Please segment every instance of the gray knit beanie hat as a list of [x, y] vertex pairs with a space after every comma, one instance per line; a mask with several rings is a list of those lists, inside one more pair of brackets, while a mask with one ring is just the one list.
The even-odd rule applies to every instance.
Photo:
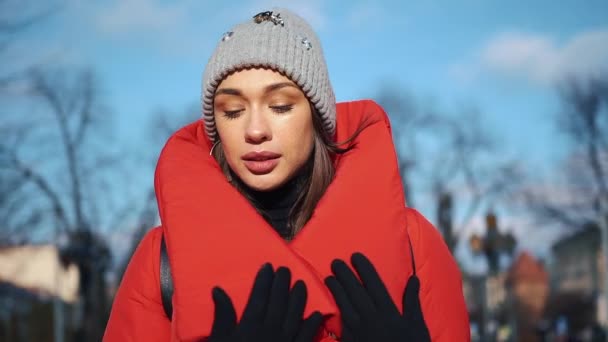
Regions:
[[313, 105], [321, 119], [325, 130], [330, 138], [334, 137], [336, 125], [336, 111], [335, 96], [328, 75], [327, 68], [319, 39], [309, 24], [300, 17], [285, 9], [275, 9], [271, 11], [261, 12], [249, 20], [234, 27], [222, 37], [208, 63], [203, 74], [202, 89], [203, 118], [207, 135], [212, 142], [217, 141], [217, 135], [213, 112], [213, 102], [216, 89], [223, 79], [237, 70], [256, 67], [265, 67], [280, 72], [299, 86]]

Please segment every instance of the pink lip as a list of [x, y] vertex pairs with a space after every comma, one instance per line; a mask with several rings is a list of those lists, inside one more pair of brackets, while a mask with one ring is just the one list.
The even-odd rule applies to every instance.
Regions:
[[259, 152], [250, 152], [242, 156], [241, 158], [249, 171], [254, 174], [259, 175], [270, 173], [277, 165], [281, 156], [280, 154], [272, 152], [266, 151], [261, 151]]
[[248, 161], [264, 161], [266, 160], [279, 158], [281, 156], [280, 154], [268, 151], [259, 151], [257, 152], [250, 152], [242, 156], [241, 159]]

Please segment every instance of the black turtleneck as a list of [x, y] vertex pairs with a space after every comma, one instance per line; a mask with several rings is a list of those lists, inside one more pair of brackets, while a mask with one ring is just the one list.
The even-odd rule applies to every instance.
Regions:
[[293, 207], [297, 200], [305, 181], [306, 172], [299, 172], [301, 173], [279, 188], [269, 191], [257, 191], [250, 189], [245, 189], [254, 203], [258, 210], [270, 225], [276, 230], [279, 235], [285, 239], [292, 239], [292, 230], [289, 226], [289, 215]]

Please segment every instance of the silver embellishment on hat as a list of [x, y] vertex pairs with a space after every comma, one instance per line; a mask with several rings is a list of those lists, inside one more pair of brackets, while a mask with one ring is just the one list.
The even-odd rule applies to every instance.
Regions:
[[301, 39], [301, 43], [305, 46], [306, 50], [310, 50], [312, 47], [312, 43], [307, 39], [309, 38], [304, 37]]
[[307, 37], [298, 34], [296, 37], [297, 41], [302, 44], [302, 45], [306, 50], [310, 50], [313, 47], [311, 42]]
[[224, 33], [221, 39], [222, 42], [224, 42], [228, 40], [233, 36], [234, 32], [232, 31], [228, 31]]
[[265, 21], [269, 21], [273, 23], [276, 25], [281, 24], [279, 25], [284, 26], [284, 22], [282, 18], [280, 17], [280, 13], [274, 13], [271, 11], [265, 11], [257, 14], [253, 17], [255, 23], [259, 24]]

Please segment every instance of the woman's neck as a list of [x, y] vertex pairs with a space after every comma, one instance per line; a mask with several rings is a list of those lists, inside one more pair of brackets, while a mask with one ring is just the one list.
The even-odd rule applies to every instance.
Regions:
[[276, 230], [279, 235], [285, 239], [292, 239], [292, 227], [290, 227], [290, 214], [298, 199], [308, 174], [307, 172], [301, 172], [285, 184], [276, 189], [269, 191], [257, 191], [247, 187], [243, 187], [245, 191], [255, 207], [271, 226]]

